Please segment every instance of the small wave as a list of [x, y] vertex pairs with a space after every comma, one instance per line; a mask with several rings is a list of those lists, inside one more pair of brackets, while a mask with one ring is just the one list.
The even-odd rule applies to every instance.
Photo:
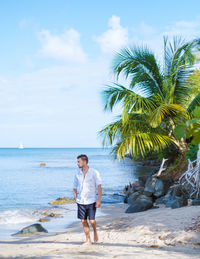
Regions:
[[17, 209], [19, 210], [8, 210], [0, 212], [0, 225], [9, 224], [18, 224], [28, 222], [32, 222], [38, 219], [38, 215], [34, 214], [34, 212], [30, 210], [21, 210]]

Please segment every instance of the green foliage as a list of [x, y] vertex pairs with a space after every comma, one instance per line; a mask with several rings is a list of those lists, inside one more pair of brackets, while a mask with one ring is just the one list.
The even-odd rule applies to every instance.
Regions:
[[195, 57], [199, 50], [200, 40], [196, 39], [186, 42], [176, 36], [171, 43], [164, 36], [164, 57], [163, 66], [157, 61], [153, 52], [147, 46], [132, 46], [127, 48], [123, 48], [115, 57], [112, 64], [113, 72], [118, 81], [121, 74], [129, 83], [128, 88], [118, 83], [108, 86], [102, 91], [102, 95], [105, 111], [112, 111], [117, 104], [121, 104], [122, 108], [122, 112], [117, 121], [109, 124], [102, 129], [99, 134], [103, 139], [103, 145], [113, 145], [113, 151], [117, 156], [118, 159], [124, 158], [127, 153], [137, 157], [145, 157], [146, 155], [154, 152], [160, 154], [165, 150], [167, 146], [173, 146], [173, 150], [182, 149], [185, 145], [182, 141], [182, 134], [189, 134], [184, 127], [186, 121], [192, 119], [191, 115], [200, 102], [200, 95], [194, 95], [195, 91], [191, 92], [191, 86], [195, 84], [192, 75], [194, 72]]
[[191, 113], [192, 119], [185, 122], [185, 123], [178, 125], [177, 126], [174, 131], [175, 136], [176, 134], [177, 139], [181, 140], [183, 138], [188, 142], [192, 144], [193, 145], [198, 145], [200, 142], [200, 107], [196, 107], [192, 113], [192, 115]]
[[196, 160], [197, 159], [198, 145], [194, 145], [190, 144], [188, 145], [189, 147], [189, 149], [186, 153], [186, 158], [191, 160], [192, 161]]
[[191, 114], [191, 118], [193, 119], [186, 121], [186, 122], [176, 126], [174, 133], [178, 139], [182, 139], [182, 138], [188, 143], [187, 158], [192, 159], [190, 160], [195, 160], [198, 149], [198, 144], [200, 144], [200, 107], [196, 107], [192, 113]]

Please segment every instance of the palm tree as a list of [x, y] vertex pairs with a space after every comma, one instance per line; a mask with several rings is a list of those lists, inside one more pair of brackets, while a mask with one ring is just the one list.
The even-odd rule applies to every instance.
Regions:
[[[172, 144], [178, 149], [183, 150], [187, 147], [185, 142], [177, 140], [174, 134], [174, 128], [181, 121], [186, 120], [197, 105], [200, 105], [200, 93], [192, 100], [190, 100], [190, 89], [187, 78], [193, 73], [196, 60], [196, 55], [199, 50], [200, 43], [200, 39], [195, 39], [189, 42], [186, 42], [180, 38], [174, 37], [172, 43], [164, 36], [164, 51], [163, 64], [159, 64], [155, 57], [154, 53], [146, 46], [134, 46], [122, 49], [115, 57], [113, 61], [112, 68], [114, 75], [116, 76], [117, 82], [105, 88], [102, 92], [105, 111], [111, 111], [119, 102], [122, 106], [122, 113], [117, 117], [115, 121], [107, 125], [97, 133], [103, 138], [103, 146], [108, 145], [112, 145], [112, 150], [116, 155], [118, 159], [124, 158], [126, 153], [133, 155], [133, 156], [140, 155], [144, 156], [148, 152], [163, 150], [167, 145]], [[123, 75], [128, 82], [128, 87], [122, 85], [118, 83], [119, 75]]]

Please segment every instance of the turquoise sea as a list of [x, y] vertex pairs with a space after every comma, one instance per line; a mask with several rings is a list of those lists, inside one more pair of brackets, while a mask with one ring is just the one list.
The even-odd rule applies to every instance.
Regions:
[[[136, 180], [139, 175], [150, 173], [151, 168], [139, 166], [128, 158], [117, 162], [110, 153], [111, 149], [93, 148], [26, 148], [22, 149], [14, 148], [0, 148], [0, 239], [8, 239], [11, 233], [18, 231], [23, 227], [36, 222], [40, 218], [38, 213], [41, 209], [48, 208], [52, 208], [49, 202], [59, 197], [64, 197], [73, 198], [72, 187], [74, 175], [77, 169], [77, 156], [80, 154], [86, 154], [89, 158], [89, 166], [95, 168], [100, 172], [102, 179], [102, 206], [111, 203], [119, 203], [123, 202], [122, 197], [114, 194], [118, 193], [120, 194], [125, 185]], [[54, 219], [50, 222], [42, 223], [50, 231], [61, 228], [76, 220], [76, 204], [70, 205], [62, 206], [65, 216], [61, 219]], [[46, 167], [39, 167], [42, 162], [46, 163]]]

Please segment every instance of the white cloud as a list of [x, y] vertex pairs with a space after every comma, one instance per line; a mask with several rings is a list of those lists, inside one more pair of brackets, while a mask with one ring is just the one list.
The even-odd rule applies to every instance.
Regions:
[[95, 37], [95, 39], [100, 45], [101, 50], [105, 53], [108, 53], [116, 51], [120, 48], [128, 43], [128, 29], [120, 25], [120, 17], [114, 15], [109, 19], [108, 24], [108, 25], [110, 28], [101, 35], [99, 37]]
[[76, 62], [85, 62], [86, 60], [86, 55], [82, 48], [80, 41], [80, 35], [77, 31], [73, 29], [68, 29], [70, 30], [66, 30], [63, 34], [59, 35], [54, 35], [48, 30], [42, 30], [38, 35], [42, 45], [39, 54], [44, 57], [56, 59], [65, 61]]
[[187, 38], [185, 39], [190, 39], [194, 37], [199, 37], [200, 31], [200, 20], [198, 16], [197, 18], [192, 21], [189, 21], [183, 20], [175, 22], [167, 26], [166, 25], [165, 31], [161, 34], [170, 36], [177, 35]]

